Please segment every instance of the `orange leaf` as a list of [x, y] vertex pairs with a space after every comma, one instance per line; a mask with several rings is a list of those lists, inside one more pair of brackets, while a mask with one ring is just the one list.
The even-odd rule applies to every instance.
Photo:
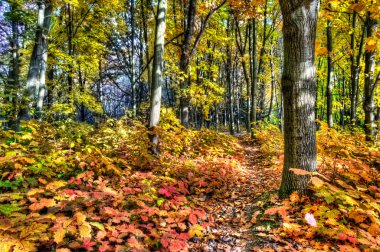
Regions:
[[296, 175], [310, 175], [313, 173], [302, 169], [293, 168], [288, 169], [291, 171]]

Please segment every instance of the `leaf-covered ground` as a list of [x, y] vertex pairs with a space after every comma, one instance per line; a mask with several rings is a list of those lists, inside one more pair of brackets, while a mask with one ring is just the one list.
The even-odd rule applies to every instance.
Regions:
[[160, 159], [152, 156], [149, 151], [149, 137], [144, 125], [126, 120], [111, 120], [97, 128], [88, 125], [71, 122], [54, 124], [30, 122], [24, 125], [22, 132], [0, 131], [0, 251], [204, 251], [266, 251], [317, 250], [334, 249], [344, 251], [375, 248], [379, 247], [379, 177], [376, 168], [379, 164], [379, 151], [362, 144], [359, 134], [338, 133], [323, 126], [319, 133], [320, 173], [313, 174], [312, 183], [313, 198], [300, 198], [295, 194], [287, 201], [278, 200], [276, 193], [281, 177], [281, 161], [282, 147], [280, 133], [273, 126], [257, 130], [254, 143], [246, 136], [234, 137], [206, 130], [193, 131], [182, 128], [171, 113], [165, 113], [161, 127], [157, 130], [162, 142]]

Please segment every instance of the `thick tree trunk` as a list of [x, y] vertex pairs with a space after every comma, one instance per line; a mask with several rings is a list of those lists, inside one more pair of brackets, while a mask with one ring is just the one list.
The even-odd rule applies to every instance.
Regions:
[[284, 110], [285, 115], [284, 120], [285, 155], [281, 187], [278, 194], [282, 198], [288, 197], [294, 190], [300, 194], [305, 194], [308, 186], [309, 176], [300, 176], [293, 173], [289, 168], [297, 168], [312, 172], [316, 170], [316, 138], [315, 119], [316, 73], [314, 59], [317, 20], [319, 7], [319, 0], [280, 0], [283, 17], [284, 51], [284, 66], [282, 80], [282, 90], [285, 103]]
[[[365, 130], [366, 138], [365, 136], [366, 141], [373, 141], [375, 133], [375, 123], [374, 119], [375, 115], [374, 92], [376, 86], [376, 82], [374, 78], [375, 64], [375, 50], [369, 50], [367, 49], [364, 54], [365, 60], [365, 73], [364, 98], [363, 107], [365, 114]], [[366, 24], [367, 38], [371, 38], [373, 35], [376, 22], [370, 18], [370, 13], [367, 14]]]
[[[162, 94], [163, 74], [163, 64], [164, 46], [164, 42], [166, 27], [166, 16], [167, 0], [159, 0], [158, 5], [157, 18], [156, 22], [155, 43], [154, 47], [155, 49], [153, 65], [151, 98], [150, 111], [150, 115], [149, 128], [154, 131], [154, 128], [158, 125], [160, 118], [161, 98]], [[158, 137], [157, 133], [153, 132], [150, 137], [152, 145], [151, 151], [155, 154], [159, 154]]]
[[327, 120], [329, 128], [333, 127], [333, 113], [332, 109], [333, 109], [332, 105], [333, 101], [333, 62], [332, 55], [333, 51], [332, 30], [332, 23], [329, 19], [327, 22], [327, 27], [326, 31], [327, 37], [327, 47], [328, 51], [327, 64], [328, 64], [327, 69], [327, 81], [326, 94], [327, 116]]

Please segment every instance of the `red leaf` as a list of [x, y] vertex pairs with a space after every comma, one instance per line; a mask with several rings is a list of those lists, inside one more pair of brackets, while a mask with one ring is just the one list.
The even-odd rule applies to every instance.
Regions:
[[170, 197], [174, 194], [179, 194], [177, 190], [172, 186], [169, 186], [163, 185], [163, 188], [159, 189], [158, 193], [167, 196], [165, 197]]
[[189, 216], [189, 220], [191, 224], [195, 225], [197, 222], [197, 218], [194, 214], [190, 214]]
[[96, 242], [91, 242], [91, 238], [87, 237], [85, 238], [84, 238], [82, 247], [86, 250], [88, 251], [92, 251], [93, 250], [93, 246], [96, 245]]
[[339, 240], [344, 241], [349, 237], [345, 234], [343, 233], [338, 233], [337, 236]]
[[184, 250], [187, 246], [185, 241], [180, 240], [176, 240], [172, 239], [171, 240], [169, 248], [169, 251], [172, 252], [177, 252], [184, 251]]
[[353, 244], [356, 244], [358, 242], [355, 236], [347, 236], [347, 240]]

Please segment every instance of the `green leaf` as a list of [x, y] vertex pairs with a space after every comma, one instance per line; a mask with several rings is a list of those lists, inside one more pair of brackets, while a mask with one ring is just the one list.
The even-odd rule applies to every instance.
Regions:
[[14, 212], [19, 211], [21, 208], [14, 204], [3, 204], [1, 205], [0, 206], [0, 212], [7, 216], [8, 216]]
[[157, 201], [157, 205], [160, 207], [165, 200], [164, 198], [159, 198]]
[[104, 225], [98, 222], [89, 222], [89, 224], [93, 226], [98, 228], [100, 230], [105, 231]]

